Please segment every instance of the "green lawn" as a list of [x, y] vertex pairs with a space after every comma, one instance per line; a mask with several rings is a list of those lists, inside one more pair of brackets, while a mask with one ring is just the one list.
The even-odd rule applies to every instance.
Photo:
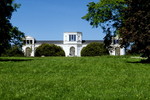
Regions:
[[139, 59], [135, 59], [128, 57], [118, 57], [104, 56], [102, 57], [80, 57], [76, 58], [70, 57], [62, 57], [28, 58], [0, 58], [0, 100], [59, 100], [146, 100], [146, 99], [150, 100], [150, 64], [144, 64], [136, 62], [141, 60]]

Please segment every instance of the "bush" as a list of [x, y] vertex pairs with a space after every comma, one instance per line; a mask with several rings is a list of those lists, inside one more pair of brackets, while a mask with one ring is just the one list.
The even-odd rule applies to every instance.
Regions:
[[94, 42], [87, 45], [87, 46], [83, 48], [81, 52], [81, 56], [98, 56], [105, 55], [109, 54], [108, 50], [104, 47], [104, 44], [100, 43], [96, 43]]
[[63, 50], [60, 46], [57, 46], [53, 44], [47, 44], [45, 43], [43, 44], [38, 47], [37, 48], [35, 54], [35, 56], [65, 56], [65, 52]]
[[2, 54], [2, 56], [11, 57], [23, 57], [24, 55], [24, 54], [21, 49], [17, 46], [12, 46], [12, 47], [4, 51], [6, 52]]

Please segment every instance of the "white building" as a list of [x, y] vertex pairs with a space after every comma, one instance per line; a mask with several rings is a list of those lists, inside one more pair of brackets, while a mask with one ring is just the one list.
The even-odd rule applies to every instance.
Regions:
[[[81, 55], [81, 51], [83, 47], [88, 46], [86, 45], [92, 42], [96, 42], [103, 43], [103, 40], [82, 40], [82, 32], [65, 32], [63, 37], [63, 41], [46, 41], [36, 40], [32, 37], [28, 36], [26, 36], [24, 40], [24, 44], [22, 48], [25, 55], [26, 56], [30, 56], [34, 57], [35, 55], [35, 51], [37, 47], [44, 43], [53, 44], [57, 45], [58, 46], [62, 47], [65, 52], [65, 55], [68, 56], [76, 56], [80, 57]], [[119, 40], [114, 40], [119, 38], [114, 38], [113, 37], [112, 42], [111, 46], [112, 48], [113, 49], [109, 50], [110, 55], [125, 55], [125, 49], [120, 47], [119, 43], [117, 41], [116, 43], [114, 42]]]

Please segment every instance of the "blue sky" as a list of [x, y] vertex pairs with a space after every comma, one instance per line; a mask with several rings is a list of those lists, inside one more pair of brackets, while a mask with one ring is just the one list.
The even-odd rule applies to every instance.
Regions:
[[105, 35], [100, 27], [98, 28], [92, 28], [89, 23], [85, 20], [81, 19], [81, 17], [85, 15], [87, 12], [87, 7], [86, 5], [90, 2], [97, 2], [100, 0], [15, 0], [16, 2], [21, 4], [21, 7], [15, 12], [13, 14], [11, 21], [13, 25], [18, 27], [19, 29], [20, 30], [25, 33], [25, 35], [31, 36], [37, 39], [38, 40], [63, 40], [63, 32], [82, 32], [83, 34], [83, 39], [86, 40], [102, 40], [104, 36]]

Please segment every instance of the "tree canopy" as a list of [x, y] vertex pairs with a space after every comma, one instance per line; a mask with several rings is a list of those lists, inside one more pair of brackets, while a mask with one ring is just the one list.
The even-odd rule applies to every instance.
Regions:
[[107, 30], [110, 30], [114, 32], [115, 31], [121, 26], [122, 20], [122, 10], [126, 7], [124, 3], [124, 0], [100, 0], [99, 2], [95, 3], [96, 2], [91, 2], [87, 5], [88, 7], [88, 13], [84, 16], [81, 18], [84, 19], [90, 22], [90, 26], [91, 24], [94, 28], [95, 27], [101, 26], [103, 28], [104, 32], [108, 33], [107, 32]]
[[149, 7], [150, 9], [150, 4], [149, 0], [126, 0], [126, 3], [128, 7], [124, 11], [124, 21], [121, 29], [120, 30], [121, 34], [123, 38], [123, 44], [130, 43], [132, 43], [132, 46], [135, 52], [137, 52], [142, 53], [142, 54], [150, 59], [150, 12]]
[[0, 55], [13, 44], [17, 45], [21, 45], [21, 42], [20, 42], [23, 37], [24, 37], [24, 33], [18, 30], [18, 28], [13, 26], [10, 22], [11, 17], [13, 12], [17, 10], [16, 9], [21, 5], [14, 3], [14, 0], [0, 0]]

